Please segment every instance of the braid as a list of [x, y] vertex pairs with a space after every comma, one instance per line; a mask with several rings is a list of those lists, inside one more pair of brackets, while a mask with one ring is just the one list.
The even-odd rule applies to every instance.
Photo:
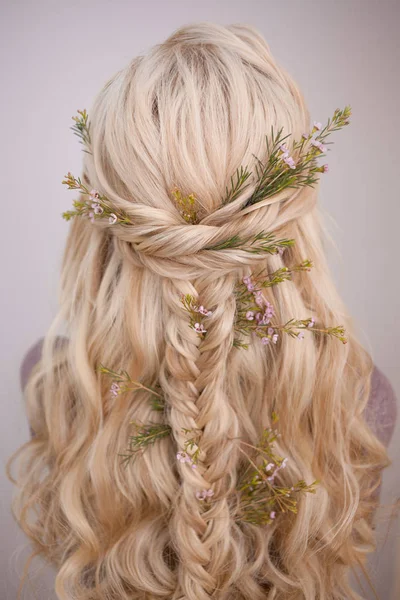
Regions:
[[[236, 415], [230, 406], [224, 390], [225, 366], [232, 343], [232, 327], [235, 311], [235, 306], [232, 292], [233, 276], [210, 281], [205, 278], [194, 285], [180, 281], [165, 279], [163, 283], [164, 300], [169, 309], [170, 317], [166, 325], [166, 351], [160, 374], [160, 381], [170, 408], [170, 423], [178, 448], [183, 448], [185, 437], [182, 432], [182, 427], [201, 431], [199, 438], [200, 458], [197, 469], [191, 469], [187, 463], [179, 464], [182, 483], [181, 492], [177, 498], [172, 519], [172, 533], [182, 561], [180, 581], [183, 592], [188, 599], [199, 600], [205, 598], [217, 588], [219, 583], [217, 576], [221, 571], [221, 565], [229, 561], [229, 549], [226, 545], [226, 526], [230, 518], [226, 495], [236, 483], [233, 478], [235, 457], [228, 444], [220, 446], [229, 436], [234, 437], [238, 435], [238, 423]], [[203, 341], [190, 326], [179, 296], [187, 292], [216, 308], [210, 324], [210, 333]], [[204, 510], [196, 495], [196, 491], [209, 488], [213, 486], [215, 501], [211, 510]]]

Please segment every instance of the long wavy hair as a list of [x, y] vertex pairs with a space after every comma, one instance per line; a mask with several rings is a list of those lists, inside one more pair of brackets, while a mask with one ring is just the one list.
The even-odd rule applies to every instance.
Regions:
[[[373, 516], [382, 469], [390, 463], [385, 448], [366, 424], [364, 412], [369, 396], [373, 361], [355, 337], [351, 321], [333, 283], [325, 258], [323, 227], [317, 203], [318, 186], [290, 190], [242, 210], [243, 202], [254, 190], [253, 183], [235, 200], [221, 208], [227, 185], [240, 164], [254, 171], [257, 160], [266, 158], [265, 136], [274, 126], [298, 138], [310, 128], [310, 118], [300, 89], [273, 57], [264, 39], [254, 27], [240, 24], [224, 26], [206, 22], [180, 27], [164, 42], [134, 60], [104, 85], [90, 112], [91, 152], [84, 155], [83, 182], [104, 194], [134, 221], [129, 228], [76, 217], [71, 224], [62, 265], [59, 311], [45, 337], [41, 359], [32, 372], [25, 390], [26, 411], [35, 436], [12, 455], [9, 464], [18, 458], [17, 492], [12, 511], [35, 550], [58, 568], [55, 587], [59, 599], [122, 600], [166, 598], [171, 600], [242, 599], [359, 599], [347, 577], [375, 547]], [[273, 349], [253, 342], [247, 350], [233, 346], [236, 306], [233, 286], [256, 267], [272, 270], [310, 257], [316, 265], [311, 273], [265, 290], [265, 297], [275, 306], [281, 320], [316, 315], [323, 323], [346, 326], [349, 344], [308, 334], [301, 343], [285, 335]], [[303, 494], [296, 514], [286, 512], [266, 527], [236, 520], [232, 500], [245, 458], [238, 450], [237, 437], [255, 446], [264, 428], [270, 427], [272, 410], [280, 415], [277, 449], [290, 459], [281, 479], [288, 485], [300, 478], [320, 481], [315, 494]], [[237, 249], [208, 250], [209, 246], [235, 235], [256, 235], [261, 229], [297, 242], [282, 255], [256, 255]], [[172, 433], [151, 446], [127, 468], [120, 463], [131, 432], [131, 420], [142, 422], [168, 420]], [[112, 398], [108, 380], [98, 372], [99, 362], [117, 371], [124, 369], [137, 381], [160, 386], [166, 405], [165, 413], [152, 411], [147, 390], [140, 389]], [[190, 294], [213, 312], [204, 338], [191, 329], [179, 295]], [[185, 223], [169, 191], [175, 187], [197, 196], [202, 216], [198, 224]], [[175, 459], [186, 440], [182, 428], [201, 430], [201, 458], [195, 470]], [[194, 493], [213, 486], [214, 500], [205, 508]], [[59, 344], [61, 327], [66, 331], [67, 343]]]

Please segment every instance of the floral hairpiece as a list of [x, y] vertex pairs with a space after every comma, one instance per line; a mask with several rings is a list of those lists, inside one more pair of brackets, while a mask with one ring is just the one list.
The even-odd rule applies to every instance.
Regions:
[[[278, 346], [283, 335], [302, 340], [306, 331], [316, 336], [331, 336], [347, 343], [343, 326], [327, 327], [318, 323], [314, 316], [303, 319], [291, 319], [283, 324], [277, 320], [274, 306], [264, 297], [263, 290], [291, 280], [294, 273], [310, 271], [313, 265], [311, 260], [307, 259], [296, 265], [282, 267], [270, 273], [263, 271], [246, 276], [236, 284], [234, 291], [237, 309], [234, 324], [235, 337], [233, 347], [247, 349], [250, 345], [242, 341], [243, 336], [260, 339], [261, 344], [271, 349]], [[274, 444], [279, 435], [276, 429], [270, 427], [265, 429], [256, 447], [238, 438], [238, 449], [248, 459], [248, 467], [238, 481], [239, 500], [235, 519], [261, 525], [272, 524], [280, 512], [297, 512], [298, 495], [305, 492], [314, 493], [318, 481], [308, 484], [302, 479], [289, 487], [282, 485], [281, 477], [288, 460], [276, 454]], [[326, 153], [327, 136], [348, 124], [351, 111], [347, 105], [343, 110], [336, 109], [324, 128], [320, 122], [314, 122], [311, 132], [302, 134], [301, 140], [294, 141], [289, 148], [286, 141], [290, 134], [282, 137], [282, 128], [275, 134], [272, 126], [270, 139], [266, 136], [268, 158], [265, 165], [256, 157], [257, 186], [241, 208], [251, 206], [285, 189], [315, 185], [318, 173], [327, 173], [328, 165], [319, 166], [316, 160]], [[107, 219], [109, 225], [133, 225], [129, 215], [113, 206], [111, 201], [97, 190], [90, 190], [69, 172], [62, 183], [88, 197], [86, 201], [74, 201], [74, 210], [63, 213], [63, 218], [69, 220], [76, 216], [86, 216], [92, 221]], [[254, 254], [281, 254], [295, 243], [290, 239], [277, 239], [273, 234], [262, 231], [256, 235], [244, 237], [237, 235], [207, 248], [215, 251], [236, 248]], [[158, 441], [172, 434], [171, 426], [164, 422], [150, 422], [146, 424], [130, 421], [135, 429], [126, 452], [120, 455], [125, 466]], [[110, 393], [113, 400], [121, 394], [141, 389], [149, 393], [152, 410], [165, 415], [165, 402], [160, 385], [148, 386], [131, 379], [126, 371], [116, 372], [100, 364], [99, 372], [112, 378]], [[188, 325], [203, 339], [207, 334], [207, 319], [213, 318], [213, 311], [201, 304], [190, 294], [180, 296], [183, 308], [189, 315]], [[177, 461], [196, 470], [201, 450], [201, 430], [181, 428], [186, 440], [176, 454]], [[177, 187], [171, 191], [182, 218], [189, 224], [197, 224], [199, 220], [195, 194], [184, 195]], [[237, 199], [247, 186], [252, 173], [242, 166], [236, 172], [236, 181], [233, 176], [221, 205], [225, 206]], [[74, 133], [78, 135], [87, 152], [91, 152], [90, 123], [85, 109], [74, 118]], [[196, 497], [202, 504], [213, 502], [214, 489], [196, 490]], [[263, 462], [260, 467], [247, 453], [242, 446], [251, 448]], [[279, 418], [273, 412], [271, 419], [273, 426]]]
[[[280, 433], [272, 426], [264, 429], [258, 444], [254, 446], [238, 438], [232, 438], [237, 440], [239, 451], [247, 458], [247, 466], [238, 479], [236, 490], [239, 500], [236, 510], [235, 520], [261, 525], [272, 524], [279, 513], [297, 512], [298, 496], [302, 493], [315, 493], [318, 480], [308, 484], [302, 479], [289, 486], [282, 485], [280, 472], [286, 467], [288, 460], [275, 453], [274, 442], [280, 437]], [[126, 453], [120, 455], [125, 468], [145, 451], [147, 447], [172, 434], [172, 429], [168, 423], [150, 422], [146, 424], [130, 421], [134, 425], [135, 433], [130, 436]], [[113, 398], [126, 392], [142, 389], [150, 392], [150, 400], [153, 410], [164, 412], [165, 403], [161, 393], [153, 387], [144, 385], [132, 380], [126, 371], [117, 372], [100, 365], [98, 371], [114, 379], [109, 391]], [[185, 441], [182, 449], [177, 452], [176, 458], [179, 463], [187, 463], [190, 468], [196, 469], [201, 449], [200, 445], [201, 430], [197, 430], [182, 428], [182, 432], [187, 436], [191, 434]], [[210, 488], [196, 491], [195, 496], [202, 503], [209, 504], [214, 494], [214, 490]], [[253, 460], [243, 447], [250, 448], [258, 457]], [[273, 411], [270, 424], [275, 425], [278, 420], [277, 414]], [[256, 465], [257, 458], [261, 458], [262, 464]]]
[[[257, 164], [255, 168], [257, 184], [253, 192], [243, 205], [242, 209], [257, 203], [278, 193], [287, 188], [297, 188], [305, 186], [313, 187], [318, 180], [317, 173], [325, 173], [329, 170], [327, 164], [319, 166], [317, 160], [325, 155], [329, 143], [325, 140], [331, 133], [348, 125], [351, 112], [350, 105], [342, 109], [336, 109], [325, 125], [315, 121], [310, 132], [302, 134], [301, 139], [292, 143], [289, 148], [287, 140], [291, 134], [283, 135], [283, 127], [275, 133], [272, 125], [270, 137], [265, 137], [268, 157], [265, 165], [256, 155]], [[76, 216], [87, 216], [92, 222], [107, 219], [109, 225], [119, 224], [125, 226], [133, 224], [126, 213], [113, 207], [112, 202], [97, 190], [89, 191], [79, 178], [75, 178], [69, 171], [62, 182], [68, 189], [77, 190], [88, 197], [87, 201], [73, 201], [74, 209], [61, 214], [67, 221]], [[277, 240], [269, 233], [261, 232], [255, 236], [243, 238], [236, 235], [222, 242], [206, 248], [210, 250], [223, 250], [229, 248], [237, 248], [254, 253], [271, 252], [271, 244], [275, 243], [274, 252], [294, 242], [290, 240]], [[195, 194], [184, 195], [176, 186], [171, 192], [180, 214], [188, 224], [197, 224], [199, 220]], [[220, 204], [224, 206], [234, 201], [249, 185], [248, 181], [252, 174], [247, 167], [240, 166], [236, 172], [236, 179], [231, 177], [231, 185], [226, 187], [226, 193]], [[73, 132], [78, 136], [86, 151], [91, 153], [90, 124], [86, 110], [81, 110], [74, 118]]]

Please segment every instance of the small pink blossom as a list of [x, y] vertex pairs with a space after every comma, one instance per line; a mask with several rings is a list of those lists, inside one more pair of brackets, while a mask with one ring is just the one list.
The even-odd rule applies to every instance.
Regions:
[[120, 387], [118, 383], [114, 382], [111, 386], [110, 391], [113, 396], [117, 396], [120, 390]]
[[212, 315], [212, 311], [205, 309], [204, 306], [201, 305], [198, 309], [199, 310], [197, 311], [206, 316], [210, 316]]
[[250, 276], [245, 276], [247, 277], [244, 277], [242, 281], [243, 281], [243, 283], [247, 286], [250, 282], [251, 284], [251, 280]]
[[275, 511], [271, 511], [270, 513], [270, 517], [271, 519], [275, 519], [276, 515], [276, 512]]
[[328, 164], [324, 164], [323, 167], [323, 172], [325, 173], [329, 171], [329, 167]]
[[308, 328], [312, 328], [314, 326], [315, 322], [315, 318], [313, 317], [312, 317], [310, 322], [307, 326]]
[[197, 323], [195, 323], [193, 327], [194, 330], [199, 333], [206, 333], [207, 330], [205, 329], [203, 324]]
[[254, 318], [254, 312], [252, 311], [247, 311], [246, 314], [246, 319], [249, 320], [253, 320]]
[[196, 491], [196, 497], [201, 500], [205, 500], [208, 497], [210, 497], [214, 495], [214, 491], [211, 489], [207, 490]]
[[99, 193], [96, 189], [92, 189], [90, 192], [90, 198], [95, 199], [99, 198], [100, 194]]
[[324, 152], [326, 151], [326, 147], [319, 141], [317, 140], [313, 140], [311, 143], [312, 146], [316, 147], [321, 151], [319, 152]]
[[279, 148], [283, 154], [288, 153], [288, 149], [286, 144], [285, 143], [281, 143], [279, 146]]
[[94, 223], [94, 212], [89, 212], [88, 216], [92, 223]]
[[262, 336], [261, 341], [263, 345], [268, 345], [270, 340], [269, 339], [268, 337], [263, 337]]
[[253, 283], [252, 284], [251, 282], [247, 284], [247, 287], [248, 291], [253, 291], [255, 287]]
[[117, 220], [117, 216], [113, 213], [111, 213], [109, 217], [109, 222], [110, 224], [114, 224]]
[[183, 451], [179, 451], [176, 456], [178, 460], [182, 463], [189, 462], [189, 463], [193, 461], [192, 460], [188, 453], [187, 453]]
[[300, 340], [302, 340], [304, 337], [304, 333], [305, 332], [301, 331], [297, 334], [297, 338]]
[[321, 131], [322, 126], [323, 125], [319, 122], [314, 121], [313, 125], [315, 129], [319, 131], [320, 129]]
[[265, 471], [269, 471], [274, 468], [275, 464], [273, 463], [268, 463], [265, 468]]
[[105, 211], [104, 210], [101, 206], [101, 205], [97, 203], [92, 205], [95, 214], [101, 214]]
[[274, 334], [272, 337], [272, 341], [275, 345], [277, 343], [279, 335], [278, 337], [278, 334]]
[[290, 168], [295, 169], [296, 167], [296, 165], [292, 157], [288, 156], [286, 158], [286, 155], [283, 159], [284, 161]]
[[302, 136], [304, 139], [308, 139], [309, 135], [307, 133], [303, 133]]

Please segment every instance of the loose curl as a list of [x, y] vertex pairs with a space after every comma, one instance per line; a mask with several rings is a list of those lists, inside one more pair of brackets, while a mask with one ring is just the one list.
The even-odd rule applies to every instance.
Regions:
[[[365, 423], [364, 410], [369, 396], [372, 360], [356, 339], [350, 319], [332, 281], [324, 255], [322, 230], [317, 204], [318, 187], [287, 191], [243, 210], [243, 200], [253, 192], [251, 186], [234, 201], [220, 208], [231, 175], [243, 163], [254, 169], [257, 157], [265, 158], [265, 136], [273, 126], [298, 137], [309, 128], [309, 115], [302, 95], [292, 78], [275, 62], [263, 37], [252, 26], [200, 23], [183, 27], [115, 75], [99, 94], [91, 111], [91, 153], [84, 158], [84, 180], [131, 217], [133, 226], [108, 226], [77, 217], [71, 225], [63, 260], [60, 287], [60, 309], [45, 337], [41, 362], [34, 368], [25, 391], [27, 414], [36, 436], [19, 449], [9, 461], [19, 458], [18, 493], [13, 505], [14, 515], [38, 552], [57, 567], [55, 587], [59, 599], [100, 600], [110, 599], [229, 600], [359, 599], [347, 580], [349, 570], [362, 564], [375, 545], [372, 520], [381, 470], [390, 463], [385, 448]], [[275, 353], [255, 343], [247, 351], [233, 347], [235, 311], [234, 284], [255, 267], [274, 269], [309, 257], [316, 264], [311, 274], [266, 290], [284, 322], [294, 315], [314, 314], [325, 323], [344, 323], [350, 340], [346, 346], [310, 335], [300, 343], [284, 335]], [[262, 527], [233, 519], [231, 501], [243, 462], [235, 438], [256, 444], [263, 429], [270, 425], [272, 409], [281, 417], [278, 449], [291, 458], [282, 477], [287, 484], [298, 478], [321, 480], [316, 495], [301, 496], [298, 514], [284, 513], [271, 525]], [[100, 362], [116, 370], [125, 369], [135, 379], [161, 385], [172, 435], [158, 441], [125, 470], [117, 454], [127, 446], [130, 421], [156, 420], [143, 389], [111, 399], [107, 383], [95, 369]], [[256, 234], [263, 229], [297, 241], [283, 256], [253, 255], [239, 249], [209, 250], [210, 246], [232, 235]], [[213, 310], [204, 340], [190, 327], [178, 296], [189, 293]], [[196, 471], [176, 461], [176, 453], [183, 445], [182, 427], [201, 429], [201, 458]], [[174, 185], [198, 197], [203, 217], [198, 225], [185, 223], [169, 194]], [[213, 485], [213, 502], [205, 509], [194, 494]], [[60, 327], [67, 327], [67, 340], [60, 344]]]

